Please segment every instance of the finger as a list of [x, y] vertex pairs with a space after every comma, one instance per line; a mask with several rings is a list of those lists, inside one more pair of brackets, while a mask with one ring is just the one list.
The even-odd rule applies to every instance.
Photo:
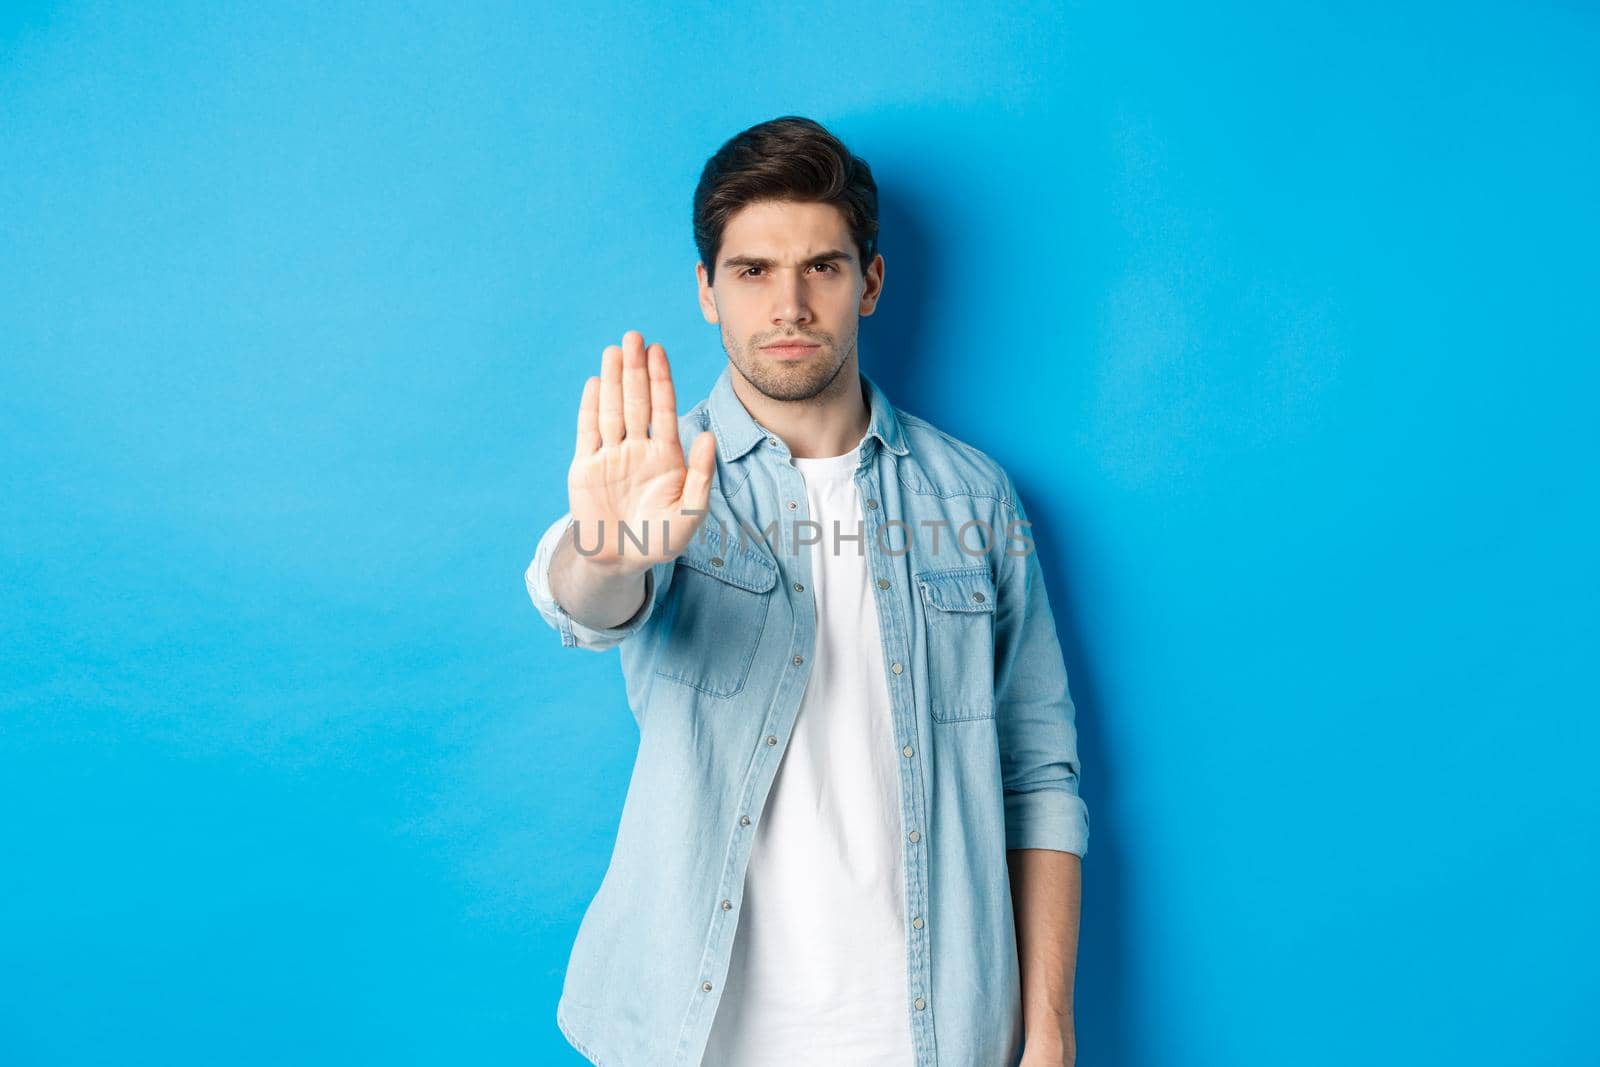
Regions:
[[586, 456], [598, 450], [601, 444], [601, 438], [598, 425], [598, 408], [600, 377], [591, 376], [586, 379], [579, 407], [575, 451], [577, 456]]
[[622, 370], [623, 354], [620, 346], [610, 344], [603, 351], [600, 379], [598, 423], [603, 445], [613, 445], [621, 442], [624, 429], [622, 409]]
[[647, 439], [647, 430], [650, 413], [650, 382], [646, 365], [644, 340], [640, 332], [630, 330], [623, 335], [623, 409], [626, 437], [643, 442]]
[[681, 452], [681, 444], [678, 434], [675, 393], [670, 368], [664, 348], [660, 343], [654, 343], [647, 350], [651, 392], [650, 436]]
[[708, 506], [712, 477], [715, 470], [716, 440], [713, 433], [708, 430], [700, 433], [691, 444], [688, 466], [681, 498], [681, 508], [704, 511]]

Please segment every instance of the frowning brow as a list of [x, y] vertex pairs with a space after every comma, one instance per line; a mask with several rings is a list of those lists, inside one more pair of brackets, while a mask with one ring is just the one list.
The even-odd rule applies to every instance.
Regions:
[[[771, 268], [777, 265], [776, 261], [768, 258], [745, 256], [726, 257], [720, 264], [725, 267], [751, 267]], [[853, 257], [846, 250], [832, 249], [817, 254], [804, 260], [805, 265], [838, 260], [852, 261]]]

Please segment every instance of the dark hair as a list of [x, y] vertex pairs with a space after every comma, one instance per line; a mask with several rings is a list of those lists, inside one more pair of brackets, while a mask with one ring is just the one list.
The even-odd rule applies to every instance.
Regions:
[[760, 123], [732, 137], [706, 162], [694, 195], [694, 236], [700, 259], [711, 281], [727, 220], [745, 205], [764, 200], [831, 203], [841, 210], [859, 251], [861, 271], [865, 271], [877, 252], [878, 210], [876, 186], [867, 162], [855, 156], [831, 133], [811, 119], [790, 115]]

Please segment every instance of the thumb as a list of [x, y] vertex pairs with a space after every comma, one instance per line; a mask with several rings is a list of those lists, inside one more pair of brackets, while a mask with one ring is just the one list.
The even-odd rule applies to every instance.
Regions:
[[688, 461], [688, 471], [685, 478], [681, 499], [681, 507], [704, 511], [708, 506], [712, 477], [715, 471], [716, 437], [710, 430], [701, 432], [692, 443]]

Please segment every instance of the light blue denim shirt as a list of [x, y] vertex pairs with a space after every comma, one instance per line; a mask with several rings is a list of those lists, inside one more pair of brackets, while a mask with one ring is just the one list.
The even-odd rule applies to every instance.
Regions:
[[555, 1015], [566, 1038], [592, 1062], [610, 1067], [700, 1065], [727, 974], [752, 841], [807, 684], [817, 627], [808, 544], [864, 555], [874, 591], [897, 750], [908, 972], [903, 999], [881, 1009], [908, 1013], [917, 1067], [1013, 1067], [1023, 1039], [1018, 965], [1006, 849], [1039, 848], [1085, 854], [1090, 821], [1080, 793], [1074, 710], [1051, 610], [1023, 508], [1009, 475], [987, 454], [894, 407], [867, 374], [859, 375], [871, 416], [855, 475], [866, 527], [820, 531], [808, 520], [806, 487], [782, 439], [756, 422], [734, 392], [726, 365], [707, 397], [678, 419], [684, 453], [705, 428], [715, 433], [718, 454], [708, 513], [686, 552], [645, 572], [646, 600], [634, 617], [614, 629], [592, 629], [571, 618], [549, 593], [549, 559], [571, 513], [548, 527], [524, 576], [532, 601], [566, 647], [620, 651], [627, 698], [639, 728], [639, 747], [608, 869], [579, 926]]

